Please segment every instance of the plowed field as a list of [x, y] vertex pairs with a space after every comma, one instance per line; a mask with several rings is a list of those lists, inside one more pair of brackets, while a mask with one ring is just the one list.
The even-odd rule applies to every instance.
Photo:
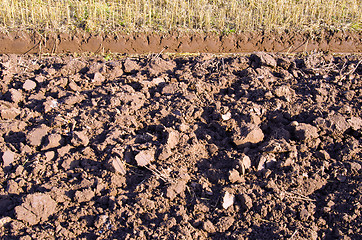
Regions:
[[100, 57], [45, 56], [1, 55], [0, 60], [0, 230], [1, 239], [268, 239], [361, 239], [362, 185], [362, 138], [362, 57], [357, 55], [336, 55], [317, 53], [306, 55], [287, 55], [258, 52], [250, 55], [219, 55], [175, 56], [160, 54], [107, 61]]

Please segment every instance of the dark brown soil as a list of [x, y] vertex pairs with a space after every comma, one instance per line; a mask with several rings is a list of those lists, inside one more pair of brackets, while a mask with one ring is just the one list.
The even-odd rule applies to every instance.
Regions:
[[316, 34], [291, 32], [273, 33], [266, 33], [260, 32], [236, 34], [232, 33], [223, 35], [208, 33], [177, 33], [173, 34], [149, 33], [141, 33], [129, 35], [123, 34], [102, 34], [96, 35], [85, 32], [73, 34], [57, 33], [52, 33], [42, 34], [38, 33], [14, 32], [0, 34], [0, 53], [5, 54], [46, 53], [80, 53], [87, 52], [108, 53], [106, 52], [117, 53], [140, 54], [165, 52], [174, 53], [246, 53], [250, 53], [256, 51], [279, 52], [290, 53], [310, 51], [326, 51], [336, 53], [362, 53], [362, 31], [352, 32], [347, 31], [331, 32], [326, 31]]
[[0, 164], [0, 235], [2, 239], [256, 239], [361, 239], [362, 158], [362, 57], [355, 55], [327, 55], [316, 53], [305, 56], [292, 56], [259, 52], [246, 56], [214, 56], [209, 54], [172, 58], [167, 55], [153, 55], [110, 61], [97, 57], [89, 58], [6, 55], [0, 56]]

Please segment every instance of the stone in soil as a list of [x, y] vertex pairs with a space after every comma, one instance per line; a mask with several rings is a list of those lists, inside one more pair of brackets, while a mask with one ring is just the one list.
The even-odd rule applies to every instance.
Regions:
[[223, 201], [222, 205], [224, 209], [227, 209], [234, 204], [234, 195], [226, 191], [223, 198]]
[[231, 112], [227, 112], [227, 113], [221, 115], [223, 121], [227, 121], [231, 119]]
[[6, 151], [2, 154], [3, 168], [8, 167], [14, 162], [15, 158], [15, 153], [14, 153], [11, 151], [8, 150]]
[[74, 81], [70, 81], [68, 84], [68, 86], [72, 91], [76, 92], [81, 90], [81, 89]]
[[31, 80], [26, 80], [24, 84], [23, 85], [23, 89], [27, 91], [28, 91], [32, 90], [36, 88], [36, 82], [35, 82]]

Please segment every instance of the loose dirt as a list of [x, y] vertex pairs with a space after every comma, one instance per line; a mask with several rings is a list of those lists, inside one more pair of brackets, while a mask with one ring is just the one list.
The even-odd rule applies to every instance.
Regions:
[[206, 54], [195, 56], [173, 57], [161, 54], [107, 61], [100, 57], [60, 57], [5, 55], [0, 56], [1, 91], [0, 96], [0, 237], [6, 239], [272, 239], [361, 239], [362, 186], [361, 182], [362, 132], [362, 57], [355, 55], [328, 55], [320, 53], [298, 56], [258, 52], [247, 56], [217, 56]]
[[331, 31], [323, 31], [319, 33], [275, 32], [268, 33], [260, 32], [219, 34], [213, 33], [172, 33], [168, 34], [156, 33], [146, 33], [124, 34], [119, 33], [105, 34], [91, 34], [87, 32], [68, 33], [70, 34], [50, 32], [48, 33], [28, 32], [12, 32], [0, 34], [0, 54], [48, 53], [84, 53], [82, 52], [142, 54], [163, 52], [176, 53], [250, 53], [255, 51], [259, 51], [292, 53], [309, 51], [326, 51], [336, 53], [362, 53], [362, 31], [339, 31], [335, 32]]

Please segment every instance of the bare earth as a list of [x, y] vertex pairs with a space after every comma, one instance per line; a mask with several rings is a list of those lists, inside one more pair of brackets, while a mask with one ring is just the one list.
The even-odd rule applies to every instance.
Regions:
[[162, 54], [108, 61], [101, 58], [49, 57], [10, 55], [0, 55], [0, 184], [0, 235], [2, 239], [275, 239], [361, 239], [362, 185], [362, 117], [362, 57], [357, 55], [332, 55], [316, 53], [305, 56], [278, 55], [259, 52], [245, 56], [215, 56], [208, 54], [172, 58]]
[[218, 34], [214, 33], [145, 33], [123, 34], [119, 33], [101, 34], [92, 34], [85, 32], [67, 33], [59, 33], [51, 32], [41, 34], [37, 32], [27, 33], [28, 32], [15, 31], [17, 32], [0, 33], [0, 54], [51, 53], [81, 53], [85, 52], [141, 54], [165, 52], [174, 53], [250, 53], [256, 51], [296, 53], [308, 51], [326, 51], [336, 53], [362, 53], [362, 31], [323, 31], [319, 33], [279, 32], [262, 32]]

